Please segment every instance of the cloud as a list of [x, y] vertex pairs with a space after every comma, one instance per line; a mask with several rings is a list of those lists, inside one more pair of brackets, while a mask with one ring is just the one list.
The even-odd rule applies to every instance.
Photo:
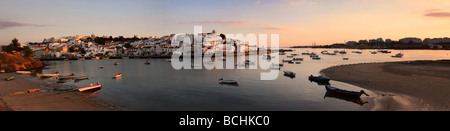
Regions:
[[432, 12], [434, 13], [429, 13], [425, 14], [425, 16], [430, 17], [450, 17], [450, 12]]
[[3, 29], [13, 27], [28, 26], [44, 26], [46, 25], [32, 24], [27, 23], [15, 22], [11, 21], [3, 20], [0, 19], [0, 29]]
[[263, 2], [259, 1], [254, 1], [253, 4], [258, 5], [259, 5]]

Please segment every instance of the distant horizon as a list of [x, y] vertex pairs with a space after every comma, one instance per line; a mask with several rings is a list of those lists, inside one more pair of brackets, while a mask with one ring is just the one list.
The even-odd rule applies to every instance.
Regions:
[[280, 46], [285, 47], [296, 46], [323, 45], [368, 39], [374, 39], [379, 38], [396, 40], [408, 37], [424, 38], [443, 38], [450, 33], [450, 1], [446, 0], [413, 1], [407, 0], [382, 0], [372, 1], [350, 0], [333, 1], [321, 0], [251, 0], [247, 1], [233, 0], [224, 1], [212, 0], [198, 0], [194, 1], [182, 0], [161, 1], [157, 0], [96, 0], [92, 1], [82, 0], [42, 0], [38, 1], [32, 0], [3, 0], [0, 6], [0, 45], [8, 45], [15, 37], [23, 43], [32, 42], [40, 42], [45, 38], [67, 36], [76, 34], [84, 36], [92, 34], [101, 35], [130, 37], [137, 35], [145, 37], [181, 33], [193, 33], [193, 27], [197, 25], [203, 26], [203, 31], [208, 32], [214, 29], [221, 33], [228, 34], [280, 34]]

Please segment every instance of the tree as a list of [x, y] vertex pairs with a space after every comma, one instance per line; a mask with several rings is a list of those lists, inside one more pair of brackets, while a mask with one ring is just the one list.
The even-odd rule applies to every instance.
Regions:
[[23, 48], [23, 52], [25, 57], [29, 57], [32, 56], [33, 52], [34, 53], [32, 49], [28, 46], [26, 46]]

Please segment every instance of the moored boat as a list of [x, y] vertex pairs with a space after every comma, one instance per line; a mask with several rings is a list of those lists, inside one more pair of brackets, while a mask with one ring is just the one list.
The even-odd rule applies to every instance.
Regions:
[[328, 82], [331, 80], [329, 78], [321, 76], [315, 76], [311, 75], [311, 77], [310, 75], [308, 79], [311, 81], [322, 82]]
[[58, 70], [57, 72], [56, 72], [53, 74], [35, 74], [40, 78], [45, 78], [54, 77], [58, 77], [60, 73], [59, 72]]
[[81, 76], [80, 78], [80, 76], [76, 78], [75, 77], [74, 81], [77, 82], [84, 80], [86, 80], [90, 78], [87, 76]]
[[113, 75], [113, 78], [117, 78], [115, 79], [120, 78], [122, 77], [122, 73], [118, 73], [118, 74]]
[[344, 90], [334, 87], [330, 86], [331, 85], [327, 85], [325, 86], [327, 91], [333, 93], [347, 97], [356, 98], [360, 98], [363, 94], [367, 96], [370, 96], [363, 90], [359, 91], [361, 92], [350, 91]]
[[14, 76], [12, 76], [4, 79], [7, 81], [10, 81], [14, 79]]
[[115, 64], [113, 65], [119, 65], [119, 62], [117, 61], [113, 63]]
[[145, 64], [148, 65], [150, 65], [150, 63], [151, 65], [150, 60], [146, 60]]
[[220, 79], [219, 80], [219, 84], [230, 84], [234, 85], [238, 84], [238, 80], [225, 80], [222, 78]]
[[78, 88], [78, 91], [82, 92], [85, 91], [98, 88], [101, 88], [103, 86], [101, 84], [97, 83], [96, 85], [90, 84], [92, 85]]
[[16, 71], [17, 74], [31, 74], [31, 71]]
[[72, 79], [76, 78], [75, 74], [70, 74], [72, 75], [64, 76], [58, 76], [58, 79], [61, 80]]

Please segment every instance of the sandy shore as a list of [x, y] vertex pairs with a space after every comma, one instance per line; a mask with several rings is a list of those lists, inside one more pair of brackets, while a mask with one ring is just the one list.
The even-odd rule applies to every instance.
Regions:
[[339, 66], [326, 69], [320, 72], [333, 80], [335, 80], [351, 84], [374, 91], [381, 97], [375, 99], [375, 106], [373, 110], [405, 110], [409, 111], [422, 110], [450, 110], [450, 61], [417, 61], [415, 62], [405, 63], [399, 62], [385, 63], [363, 64]]
[[[0, 111], [108, 111], [123, 110], [120, 107], [110, 104], [95, 97], [95, 95], [87, 93], [83, 93], [69, 90], [74, 88], [67, 85], [57, 84], [55, 80], [41, 80], [35, 77], [28, 75], [21, 75], [13, 73], [8, 73], [6, 74], [0, 74]], [[12, 81], [6, 81], [3, 79], [10, 76], [15, 76], [15, 79]], [[37, 89], [41, 90], [39, 92], [31, 93], [26, 93], [28, 91]]]

